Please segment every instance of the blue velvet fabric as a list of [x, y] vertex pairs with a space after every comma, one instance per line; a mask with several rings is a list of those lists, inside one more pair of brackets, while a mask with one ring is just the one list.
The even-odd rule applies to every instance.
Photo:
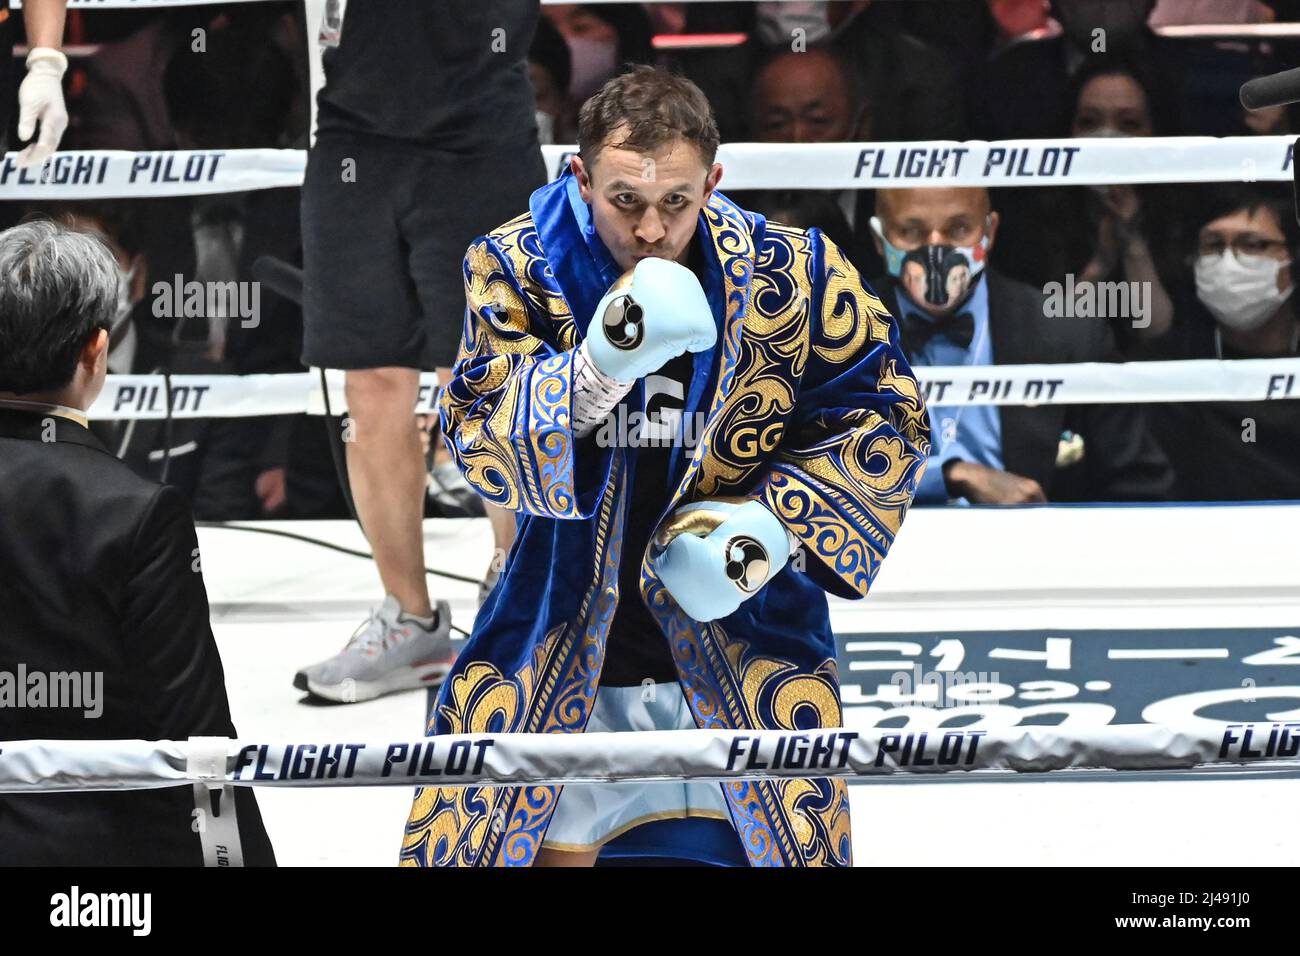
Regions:
[[[760, 499], [802, 543], [785, 568], [732, 615], [707, 625], [692, 620], [677, 607], [643, 554], [622, 554], [624, 514], [635, 450], [576, 438], [570, 424], [573, 353], [599, 300], [619, 274], [570, 173], [532, 195], [529, 212], [476, 240], [464, 258], [467, 310], [461, 353], [440, 404], [448, 446], [467, 479], [485, 498], [519, 514], [517, 541], [430, 718], [429, 733], [583, 732], [599, 682], [605, 637], [617, 600], [644, 600], [669, 642], [688, 703], [700, 728], [810, 729], [840, 726], [839, 689], [825, 591], [863, 597], [901, 525], [928, 457], [929, 423], [917, 384], [899, 346], [897, 325], [837, 247], [820, 233], [767, 222], [714, 192], [701, 212], [696, 236], [705, 254], [704, 288], [720, 330], [717, 345], [697, 359], [685, 410], [707, 416], [697, 448], [675, 450], [676, 491], [662, 502], [662, 515], [690, 501]], [[424, 788], [416, 796], [401, 854], [403, 863], [437, 865], [528, 865], [535, 859], [560, 790], [549, 785], [508, 788]], [[724, 790], [740, 845], [751, 865], [850, 865], [848, 794], [842, 780], [813, 778], [727, 783]], [[641, 563], [641, 594], [618, 594], [618, 567], [623, 560]]]

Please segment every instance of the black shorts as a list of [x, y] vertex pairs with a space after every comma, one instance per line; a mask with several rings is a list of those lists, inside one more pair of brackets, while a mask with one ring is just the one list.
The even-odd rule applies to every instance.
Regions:
[[[462, 265], [466, 250], [475, 239], [528, 210], [529, 195], [547, 182], [544, 160], [535, 146], [479, 156], [457, 156], [377, 137], [323, 133], [309, 153], [302, 195], [304, 270], [304, 364], [328, 368], [357, 369], [395, 366], [425, 370], [452, 366], [459, 347], [465, 307]], [[355, 181], [345, 181], [345, 160], [355, 161]]]

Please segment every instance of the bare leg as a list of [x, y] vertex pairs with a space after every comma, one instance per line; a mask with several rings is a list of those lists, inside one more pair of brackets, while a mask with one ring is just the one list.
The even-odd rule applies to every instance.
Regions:
[[347, 443], [348, 472], [357, 512], [373, 552], [385, 590], [395, 596], [404, 612], [424, 618], [433, 614], [425, 574], [422, 524], [426, 476], [421, 444], [413, 412], [420, 374], [414, 369], [390, 367], [346, 372], [346, 386], [349, 414], [353, 422], [352, 440]]
[[[433, 458], [435, 465], [452, 460], [445, 441], [440, 438], [435, 444], [433, 451]], [[439, 368], [434, 371], [440, 388], [445, 388], [451, 379], [451, 368]], [[435, 409], [434, 422], [436, 427], [438, 416]]]
[[600, 850], [582, 851], [564, 851], [548, 848], [541, 848], [533, 865], [537, 867], [592, 867], [595, 863]]
[[493, 531], [494, 541], [494, 552], [491, 569], [499, 571], [503, 569], [505, 558], [513, 544], [515, 537], [515, 514], [490, 503], [485, 502], [485, 509]]

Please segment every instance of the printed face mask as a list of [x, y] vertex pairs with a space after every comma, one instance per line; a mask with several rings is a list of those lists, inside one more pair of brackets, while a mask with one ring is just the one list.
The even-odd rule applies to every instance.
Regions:
[[1222, 254], [1199, 256], [1194, 267], [1197, 297], [1222, 325], [1238, 331], [1250, 331], [1263, 325], [1292, 293], [1294, 284], [1279, 292], [1277, 285], [1278, 274], [1286, 262], [1265, 256], [1241, 255], [1226, 249]]
[[896, 278], [913, 301], [934, 313], [944, 313], [954, 309], [968, 298], [987, 262], [990, 222], [987, 216], [983, 235], [976, 246], [959, 246], [944, 244], [928, 244], [909, 251], [899, 249], [886, 238], [879, 218], [873, 216], [869, 222], [884, 247], [887, 272]]

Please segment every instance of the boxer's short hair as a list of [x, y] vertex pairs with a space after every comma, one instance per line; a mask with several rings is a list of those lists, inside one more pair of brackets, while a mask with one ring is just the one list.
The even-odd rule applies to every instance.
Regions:
[[[709, 102], [701, 90], [690, 80], [659, 67], [639, 65], [611, 79], [582, 106], [579, 116], [579, 154], [587, 164], [594, 164], [601, 148], [608, 146], [650, 152], [680, 137], [696, 146], [706, 166], [713, 165], [719, 143], [719, 134]], [[610, 142], [611, 132], [625, 126], [626, 133]]]
[[18, 225], [0, 233], [0, 391], [25, 394], [62, 388], [72, 380], [79, 354], [96, 329], [108, 329], [116, 313], [121, 276], [117, 261], [102, 240], [88, 233], [75, 231], [51, 220], [36, 220]]

